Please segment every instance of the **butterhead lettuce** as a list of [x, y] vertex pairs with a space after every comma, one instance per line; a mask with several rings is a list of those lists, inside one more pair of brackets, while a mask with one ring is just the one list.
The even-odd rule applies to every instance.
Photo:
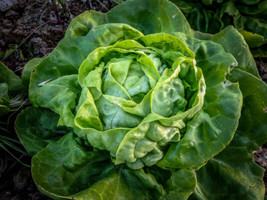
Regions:
[[83, 13], [74, 19], [69, 26], [65, 36], [52, 53], [39, 61], [31, 75], [29, 89], [29, 99], [33, 106], [22, 111], [16, 121], [16, 131], [24, 147], [32, 157], [32, 176], [39, 189], [48, 196], [54, 199], [252, 199], [263, 199], [264, 189], [262, 178], [263, 170], [253, 162], [252, 153], [256, 148], [267, 140], [266, 131], [266, 110], [267, 92], [266, 85], [260, 80], [255, 63], [246, 43], [240, 33], [230, 26], [214, 36], [193, 31], [179, 9], [172, 3], [166, 0], [128, 0], [104, 14], [93, 11]]

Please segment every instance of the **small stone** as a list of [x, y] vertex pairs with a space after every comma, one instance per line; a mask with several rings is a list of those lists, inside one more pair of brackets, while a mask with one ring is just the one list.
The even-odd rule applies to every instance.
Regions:
[[14, 27], [14, 26], [10, 21], [6, 20], [4, 20], [3, 23], [3, 27], [9, 29], [13, 29]]
[[18, 196], [20, 195], [15, 195], [17, 196], [12, 197], [11, 200], [20, 200], [22, 199]]
[[[0, 42], [0, 46], [3, 47], [7, 44], [6, 43], [5, 40], [1, 39]], [[0, 36], [1, 38], [1, 34]]]
[[26, 188], [28, 184], [29, 172], [25, 168], [21, 168], [18, 173], [14, 175], [13, 179], [14, 183], [14, 189], [17, 191], [21, 191], [25, 189], [26, 189]]
[[20, 15], [18, 13], [13, 10], [11, 10], [7, 11], [7, 13], [5, 15], [5, 17], [9, 18], [13, 17], [17, 17]]
[[262, 75], [262, 79], [265, 80], [267, 80], [267, 74], [263, 74], [265, 75]]
[[11, 30], [9, 29], [4, 28], [2, 31], [2, 32], [4, 35], [8, 35], [9, 34]]
[[43, 41], [41, 37], [37, 37], [33, 38], [29, 41], [34, 44], [34, 49], [33, 54], [36, 56], [43, 56], [47, 54], [48, 52], [46, 51], [47, 47], [47, 44]]
[[4, 12], [17, 5], [18, 4], [18, 0], [1, 0], [0, 3], [0, 11], [3, 12]]
[[1, 21], [3, 25], [10, 23], [12, 23], [10, 21], [6, 19], [2, 19], [2, 21]]
[[29, 192], [33, 192], [34, 190], [34, 186], [30, 184], [27, 188], [28, 193]]

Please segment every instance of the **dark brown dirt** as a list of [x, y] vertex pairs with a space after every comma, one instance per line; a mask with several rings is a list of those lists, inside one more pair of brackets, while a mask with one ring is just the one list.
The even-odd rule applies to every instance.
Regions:
[[267, 143], [265, 144], [258, 149], [254, 154], [254, 158], [255, 162], [265, 169], [264, 175], [263, 179], [265, 184], [265, 195], [267, 195]]
[[[264, 144], [264, 145], [260, 147], [257, 151], [255, 151], [254, 155], [254, 159], [256, 163], [257, 163], [265, 169], [264, 176], [263, 181], [264, 179], [265, 187], [265, 195], [267, 195], [267, 143]], [[264, 82], [267, 83], [267, 59], [265, 58], [256, 58], [256, 63], [261, 77]]]
[[266, 84], [267, 82], [267, 58], [257, 58], [255, 59], [259, 72], [261, 77], [263, 81], [265, 81]]
[[[88, 0], [84, 3], [82, 0], [70, 1], [66, 1], [66, 6], [57, 6], [58, 15], [56, 15], [56, 11], [53, 6], [51, 0], [44, 1], [42, 0], [0, 0], [0, 60], [19, 75], [27, 62], [34, 57], [43, 57], [52, 51], [63, 37], [66, 29], [70, 21], [76, 16], [86, 10], [96, 10], [102, 12], [108, 11], [95, 0]], [[4, 151], [0, 149], [0, 200], [45, 200], [50, 199], [38, 191], [31, 177], [30, 168], [24, 167]], [[260, 165], [266, 169], [264, 179], [267, 192], [267, 143], [257, 150], [254, 154], [255, 161]], [[259, 57], [256, 61], [262, 79], [267, 83], [267, 61]], [[116, 5], [112, 0], [100, 0], [109, 10]], [[30, 164], [30, 157], [24, 156], [20, 154], [15, 154], [25, 163]], [[17, 49], [15, 51], [3, 60], [5, 53], [13, 49]], [[13, 130], [12, 137], [17, 138]]]
[[[3, 182], [0, 185], [0, 199], [3, 200], [28, 200], [26, 199], [33, 200], [46, 200], [50, 199], [38, 191], [31, 177], [31, 173], [29, 168], [23, 166], [17, 162], [9, 158], [5, 158], [5, 160], [1, 160], [1, 162], [5, 162], [8, 167], [8, 168], [5, 172], [1, 178]], [[29, 164], [30, 159], [29, 158], [25, 159], [24, 157], [24, 159], [20, 157], [21, 160], [28, 160]], [[2, 155], [1, 153], [1, 157], [2, 159]]]
[[[63, 37], [66, 29], [70, 21], [75, 17], [86, 10], [96, 10], [102, 12], [108, 11], [99, 3], [93, 0], [88, 0], [84, 4], [82, 0], [72, 1], [66, 1], [65, 7], [59, 4], [55, 10], [51, 2], [52, 1], [34, 0], [12, 0], [18, 3], [13, 5], [10, 9], [4, 12], [0, 12], [0, 27], [4, 27], [0, 29], [0, 50], [2, 57], [2, 59], [0, 54], [0, 60], [19, 75], [25, 64], [34, 57], [43, 57], [52, 51]], [[101, 0], [107, 9], [110, 9], [116, 5], [114, 2], [106, 0]], [[3, 58], [6, 51], [19, 48], [6, 58], [4, 60]], [[55, 15], [57, 11], [58, 15]], [[7, 1], [9, 0], [2, 0]]]

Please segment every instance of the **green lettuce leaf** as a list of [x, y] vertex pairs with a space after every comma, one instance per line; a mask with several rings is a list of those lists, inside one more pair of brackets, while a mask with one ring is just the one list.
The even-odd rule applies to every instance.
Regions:
[[[262, 178], [264, 171], [261, 167], [254, 163], [253, 157], [253, 153], [258, 147], [266, 142], [267, 138], [267, 127], [266, 123], [267, 119], [266, 107], [267, 103], [267, 86], [263, 81], [250, 74], [239, 69], [233, 69], [227, 78], [234, 82], [239, 82], [243, 97], [243, 105], [241, 118], [234, 139], [226, 149], [217, 156], [213, 158], [203, 167], [197, 172], [198, 186], [191, 199], [233, 199], [246, 199], [250, 200], [255, 199], [264, 199], [265, 189]], [[215, 185], [211, 181], [215, 175], [219, 183]], [[231, 185], [231, 187], [226, 187], [227, 185]]]
[[[32, 164], [32, 170], [34, 178], [39, 189], [48, 196], [55, 199], [116, 199], [160, 199], [164, 198], [171, 199], [175, 198], [182, 199], [186, 199], [192, 192], [196, 185], [196, 180], [195, 173], [189, 170], [179, 170], [171, 174], [166, 184], [167, 192], [164, 190], [162, 185], [158, 183], [153, 174], [143, 170], [133, 171], [123, 167], [114, 167], [106, 153], [101, 151], [88, 151], [89, 147], [82, 143], [82, 141], [71, 133], [68, 133], [58, 141], [47, 145], [43, 150], [33, 157]], [[42, 157], [48, 158], [43, 161]]]
[[22, 72], [21, 81], [25, 87], [28, 87], [30, 82], [30, 76], [31, 74], [39, 63], [41, 62], [42, 58], [34, 58], [32, 59], [25, 65], [23, 70]]
[[8, 113], [14, 109], [15, 107], [19, 107], [23, 97], [23, 93], [25, 92], [25, 88], [21, 82], [20, 78], [12, 71], [5, 65], [1, 62], [0, 63], [0, 116], [2, 116]]
[[17, 117], [15, 127], [16, 132], [21, 142], [26, 150], [27, 150], [28, 154], [32, 156], [36, 154], [49, 144], [49, 143], [57, 141], [60, 137], [66, 133], [66, 128], [62, 127], [57, 127], [59, 116], [51, 111], [47, 109], [41, 108], [28, 107], [20, 113]]

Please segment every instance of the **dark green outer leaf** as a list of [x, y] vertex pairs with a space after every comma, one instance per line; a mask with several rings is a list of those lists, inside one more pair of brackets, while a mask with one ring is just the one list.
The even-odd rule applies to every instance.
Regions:
[[[151, 174], [146, 173], [142, 170], [136, 171], [125, 169], [121, 166], [115, 170], [113, 163], [112, 165], [106, 152], [96, 151], [89, 151], [86, 146], [83, 146], [79, 139], [70, 133], [62, 137], [57, 143], [50, 143], [48, 146], [33, 157], [32, 172], [37, 185], [42, 192], [54, 199], [101, 199], [105, 200], [112, 199], [150, 199], [150, 196], [154, 196], [151, 199], [159, 199], [165, 192], [162, 187]], [[155, 192], [148, 193], [148, 189]]]
[[181, 12], [175, 5], [168, 1], [162, 0], [152, 0], [148, 1], [140, 0], [130, 0], [125, 3], [121, 4], [113, 9], [107, 13], [105, 23], [125, 23], [130, 25], [139, 30], [146, 35], [147, 34], [163, 32], [168, 33], [174, 32], [178, 31], [186, 33], [190, 33], [190, 26]]
[[[249, 200], [262, 200], [264, 197], [265, 188], [262, 180], [263, 172], [264, 170], [253, 161], [253, 156], [252, 152], [255, 150], [267, 140], [267, 115], [266, 111], [267, 99], [267, 86], [263, 81], [248, 73], [239, 69], [235, 69], [226, 77], [230, 80], [234, 82], [238, 81], [243, 95], [243, 105], [241, 118], [234, 139], [224, 151], [212, 159], [203, 167], [197, 172], [198, 185], [194, 195], [189, 199], [212, 199]], [[214, 184], [214, 176], [218, 181]]]
[[9, 96], [8, 93], [8, 85], [5, 83], [0, 83], [0, 116], [2, 116], [6, 114], [11, 111], [8, 107], [8, 106], [10, 102]]
[[224, 47], [226, 51], [231, 53], [236, 59], [238, 63], [237, 67], [254, 75], [258, 77], [259, 77], [259, 74], [257, 69], [256, 64], [250, 51], [248, 46], [243, 38], [233, 27], [230, 26], [225, 29], [219, 33], [214, 35], [211, 39], [213, 41], [220, 44]]
[[235, 66], [256, 76], [259, 77], [259, 74], [257, 69], [256, 64], [250, 51], [245, 41], [238, 31], [233, 28], [232, 26], [229, 26], [219, 33], [215, 34], [214, 36], [209, 34], [204, 34], [199, 32], [195, 32], [194, 36], [199, 39], [207, 40], [208, 39], [220, 44], [224, 47], [225, 50], [233, 55], [237, 61], [237, 63], [232, 65]]
[[263, 172], [264, 170], [253, 161], [253, 157], [251, 153], [247, 151], [247, 145], [250, 145], [250, 141], [237, 134], [231, 143], [224, 151], [214, 158], [210, 160], [207, 164], [198, 171], [197, 172], [197, 179], [198, 181], [197, 188], [193, 194], [189, 199], [191, 200], [195, 199], [202, 200], [225, 200], [223, 199], [232, 200], [262, 200], [264, 197], [265, 188], [262, 180]]
[[34, 58], [28, 62], [25, 66], [22, 72], [22, 75], [21, 80], [24, 86], [27, 87], [29, 86], [30, 80], [30, 76], [31, 74], [39, 63], [41, 62], [42, 58]]
[[57, 141], [65, 132], [64, 129], [66, 128], [61, 128], [61, 130], [57, 127], [57, 123], [59, 118], [59, 116], [53, 112], [47, 109], [41, 108], [28, 107], [20, 113], [17, 117], [15, 124], [15, 129], [18, 136], [21, 142], [27, 151], [29, 155], [33, 156], [46, 147], [49, 143]]
[[103, 24], [112, 23], [124, 23], [129, 25], [137, 29], [146, 35], [147, 34], [163, 32], [168, 33], [180, 31], [180, 32], [189, 33], [191, 32], [190, 27], [188, 23], [183, 15], [179, 9], [172, 3], [168, 1], [162, 0], [152, 0], [148, 1], [140, 0], [129, 0], [112, 9], [112, 10], [105, 14], [93, 11], [84, 13], [73, 20], [70, 24], [65, 36], [71, 36], [75, 37], [87, 34], [92, 27]]
[[8, 107], [4, 105], [0, 105], [0, 116], [3, 116], [11, 111]]
[[78, 139], [71, 133], [69, 133], [63, 137], [56, 143], [51, 143], [45, 148], [32, 158], [32, 174], [35, 181], [38, 187], [49, 196], [56, 198], [59, 196], [63, 196], [67, 197], [68, 195], [76, 193], [85, 189], [91, 185], [98, 180], [98, 175], [107, 167], [105, 161], [109, 156], [101, 153], [102, 152], [96, 152], [90, 151], [83, 147], [78, 144]]
[[233, 69], [227, 77], [230, 81], [234, 82], [238, 81], [243, 95], [243, 105], [241, 118], [239, 122], [239, 126], [237, 132], [240, 135], [248, 138], [251, 142], [252, 146], [248, 146], [248, 150], [251, 152], [255, 150], [260, 146], [266, 142], [267, 138], [267, 95], [267, 85], [261, 80], [246, 72], [239, 69]]
[[267, 45], [263, 46], [265, 47], [259, 48], [251, 49], [251, 51], [254, 57], [265, 57], [267, 54]]
[[0, 83], [0, 103], [5, 105], [9, 103], [10, 103], [10, 101], [8, 93], [8, 84], [6, 83]]
[[110, 161], [106, 152], [96, 151], [88, 151], [88, 147], [84, 146], [78, 138], [69, 132], [58, 141], [47, 145], [48, 146], [34, 156], [32, 162], [32, 173], [35, 181], [40, 190], [48, 196], [54, 199], [100, 199], [104, 200], [115, 199], [173, 199], [186, 200], [195, 188], [196, 184], [196, 177], [194, 172], [186, 169], [175, 171], [171, 176], [167, 175], [167, 191], [164, 190], [161, 184], [159, 184], [153, 175], [157, 170], [150, 173], [143, 170], [129, 170], [123, 166], [115, 167]]
[[0, 116], [2, 116], [12, 111], [11, 110], [9, 107], [9, 106], [11, 99], [24, 92], [26, 90], [25, 89], [20, 79], [17, 75], [1, 62], [0, 63]]
[[190, 196], [192, 192], [196, 187], [197, 182], [196, 177], [196, 175], [194, 171], [191, 171], [187, 169], [181, 169], [173, 173], [169, 180], [167, 182], [168, 193], [166, 197], [166, 199], [171, 200], [186, 200]]
[[249, 32], [244, 30], [240, 30], [239, 32], [241, 33], [244, 38], [251, 49], [255, 48], [260, 47], [265, 44], [267, 44], [267, 39], [264, 39], [264, 37], [258, 34]]

